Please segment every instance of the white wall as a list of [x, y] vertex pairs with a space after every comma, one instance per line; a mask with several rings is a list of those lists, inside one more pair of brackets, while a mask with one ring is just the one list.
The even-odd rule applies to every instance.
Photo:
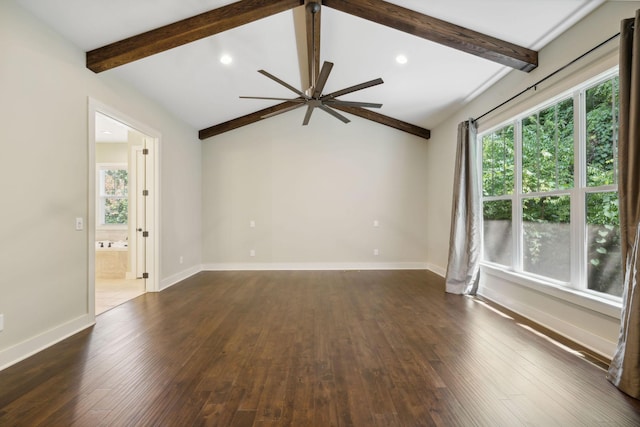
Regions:
[[[428, 209], [428, 260], [435, 270], [443, 273], [446, 269], [449, 234], [457, 123], [472, 117], [477, 117], [618, 32], [621, 19], [632, 17], [640, 6], [640, 2], [607, 2], [556, 40], [539, 52], [539, 67], [529, 74], [514, 71], [447, 120], [432, 130], [432, 138], [428, 146], [427, 167], [430, 182], [439, 181], [441, 185], [428, 187], [429, 202]], [[581, 343], [606, 356], [611, 356], [617, 337], [619, 321], [616, 317], [615, 311], [594, 307], [585, 309], [591, 302], [576, 304], [578, 300], [560, 295], [547, 294], [494, 275], [490, 277], [484, 272], [480, 292], [513, 310], [522, 314]], [[496, 124], [549, 96], [569, 87], [590, 74], [594, 74], [610, 65], [611, 57], [616, 58], [617, 40], [586, 58], [582, 61], [513, 103], [480, 121], [481, 130]]]
[[[74, 231], [75, 217], [88, 218], [88, 96], [93, 98], [161, 132], [161, 278], [164, 284], [201, 264], [200, 247], [200, 147], [196, 130], [181, 123], [155, 104], [109, 76], [109, 72], [97, 75], [84, 68], [84, 54], [51, 31], [11, 0], [5, 0], [0, 3], [0, 136], [3, 160], [0, 175], [3, 186], [2, 208], [0, 214], [0, 313], [4, 315], [4, 329], [0, 334], [0, 368], [92, 323], [88, 313], [88, 252], [87, 231]], [[180, 255], [184, 256], [184, 265], [177, 262]]]
[[[356, 117], [347, 125], [319, 110], [315, 111], [309, 126], [301, 126], [304, 110], [299, 109], [203, 141], [203, 262], [208, 269], [241, 268], [407, 268], [425, 266], [427, 241], [427, 213], [428, 202], [426, 189], [429, 185], [426, 164], [429, 141]], [[372, 255], [374, 248], [379, 250], [379, 256]], [[250, 228], [250, 221], [255, 221], [256, 227]], [[252, 249], [256, 251], [255, 257], [249, 256]], [[379, 227], [372, 226], [375, 220], [379, 221]]]

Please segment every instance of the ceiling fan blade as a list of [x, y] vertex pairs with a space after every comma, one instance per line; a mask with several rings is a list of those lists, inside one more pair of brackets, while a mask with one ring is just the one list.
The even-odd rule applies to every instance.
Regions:
[[320, 99], [324, 101], [330, 98], [334, 98], [363, 89], [374, 86], [384, 83], [382, 79], [378, 78], [373, 80], [356, 85], [322, 96]]
[[304, 98], [308, 98], [308, 96], [306, 95], [301, 91], [292, 86], [271, 74], [264, 70], [258, 70], [258, 72], [273, 80], [292, 91]]
[[321, 95], [327, 80], [334, 64], [325, 60], [317, 80], [315, 83], [315, 87], [313, 95], [314, 98], [318, 98]]
[[292, 98], [294, 99], [288, 98], [268, 97], [245, 96], [244, 96], [239, 96], [239, 98], [244, 99], [249, 99], [270, 100], [278, 100], [296, 102], [300, 102], [304, 104], [305, 100], [301, 98]]
[[313, 111], [314, 109], [314, 107], [308, 104], [307, 109], [303, 122], [303, 126], [309, 125], [308, 124], [309, 122]]
[[349, 119], [330, 108], [324, 105], [320, 105], [319, 108], [320, 108], [324, 111], [340, 120], [344, 123], [349, 123], [350, 121]]
[[346, 101], [335, 99], [327, 99], [329, 100], [322, 101], [329, 106], [333, 104], [338, 105], [354, 107], [377, 108], [381, 108], [383, 104], [377, 103], [362, 102], [352, 101]]
[[261, 116], [262, 119], [270, 118], [271, 117], [291, 111], [305, 105], [304, 103], [298, 103], [298, 104], [282, 109], [278, 111]]

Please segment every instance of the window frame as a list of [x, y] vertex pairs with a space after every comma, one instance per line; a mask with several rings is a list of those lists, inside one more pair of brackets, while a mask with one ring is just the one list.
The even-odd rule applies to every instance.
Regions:
[[[129, 172], [128, 163], [97, 163], [96, 166], [96, 227], [99, 229], [111, 229], [124, 230], [128, 229], [129, 218], [127, 218], [127, 223], [121, 224], [107, 224], [105, 221], [105, 201], [108, 199], [129, 199], [129, 188], [127, 188], [127, 196], [119, 196], [105, 195], [103, 184], [101, 177], [101, 172], [105, 170], [123, 170], [127, 171], [127, 176]], [[129, 187], [129, 181], [126, 186]]]
[[[601, 303], [610, 307], [598, 310], [611, 315], [611, 307], [615, 310], [621, 306], [621, 297], [589, 289], [587, 281], [588, 268], [586, 196], [590, 193], [617, 192], [617, 184], [587, 187], [586, 154], [586, 91], [617, 76], [619, 67], [616, 65], [553, 96], [478, 133], [479, 155], [477, 159], [480, 183], [483, 184], [483, 138], [508, 126], [513, 126], [514, 177], [513, 188], [510, 194], [486, 196], [481, 190], [481, 208], [484, 213], [484, 202], [510, 199], [512, 212], [512, 225], [511, 242], [512, 250], [511, 267], [486, 260], [481, 253], [481, 266], [496, 274], [507, 275], [520, 284], [556, 296], [563, 295], [565, 299], [576, 301], [576, 297], [586, 297], [597, 305]], [[523, 193], [522, 166], [523, 140], [522, 129], [524, 119], [540, 111], [544, 110], [569, 98], [573, 99], [574, 168], [573, 187], [542, 192]], [[523, 201], [527, 198], [568, 195], [570, 199], [570, 231], [571, 253], [570, 280], [566, 282], [524, 271], [523, 266], [524, 221], [522, 213]], [[484, 250], [484, 231], [481, 246]]]

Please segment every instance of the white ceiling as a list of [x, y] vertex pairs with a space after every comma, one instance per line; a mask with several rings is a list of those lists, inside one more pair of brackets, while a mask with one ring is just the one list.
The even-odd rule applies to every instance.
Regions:
[[[304, 8], [300, 7], [104, 72], [123, 79], [198, 130], [280, 103], [276, 101], [238, 99], [239, 95], [289, 97], [297, 96], [256, 71], [262, 68], [301, 90], [305, 60], [297, 52], [305, 52]], [[426, 128], [433, 127], [510, 70], [504, 66], [383, 26], [323, 6], [321, 18], [321, 61], [329, 60], [335, 64], [323, 93], [327, 93], [379, 77], [383, 78], [384, 84], [346, 95], [340, 99], [384, 103], [379, 113]], [[85, 52], [136, 34], [235, 2], [228, 0], [17, 0]], [[538, 50], [602, 3], [602, 0], [394, 0], [392, 3], [529, 48]], [[286, 113], [295, 123], [302, 123], [305, 108]], [[219, 60], [224, 53], [234, 58], [230, 65], [223, 65]], [[401, 65], [394, 60], [399, 53], [409, 58], [407, 64]]]
[[96, 113], [95, 122], [95, 141], [109, 143], [115, 142], [120, 143], [128, 142], [129, 138], [129, 132], [132, 131], [128, 126], [112, 118], [100, 113]]

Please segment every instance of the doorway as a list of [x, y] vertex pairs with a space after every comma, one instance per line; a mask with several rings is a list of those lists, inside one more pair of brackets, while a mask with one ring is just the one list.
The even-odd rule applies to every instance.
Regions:
[[157, 290], [156, 260], [157, 256], [156, 216], [157, 168], [156, 162], [159, 137], [155, 132], [90, 99], [89, 130], [90, 177], [89, 239], [89, 314], [98, 315], [146, 292]]

